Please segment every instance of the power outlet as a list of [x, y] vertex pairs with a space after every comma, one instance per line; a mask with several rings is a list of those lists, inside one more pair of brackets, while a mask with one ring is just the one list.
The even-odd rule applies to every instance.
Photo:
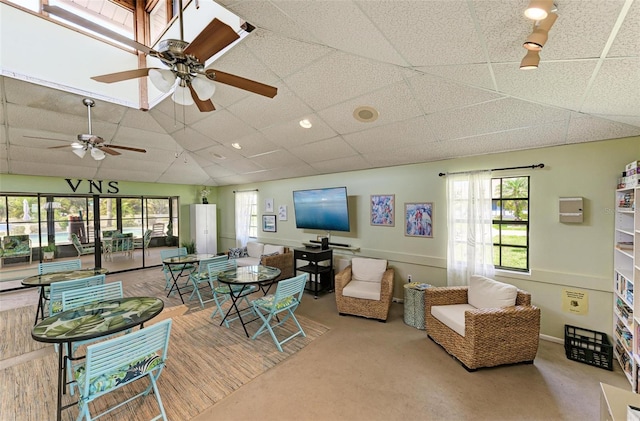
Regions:
[[412, 281], [412, 275], [408, 274], [410, 275], [407, 275], [407, 283], [411, 283]]

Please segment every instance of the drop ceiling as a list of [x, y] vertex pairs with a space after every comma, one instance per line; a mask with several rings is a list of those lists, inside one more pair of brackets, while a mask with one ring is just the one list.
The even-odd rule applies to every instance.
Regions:
[[[527, 0], [363, 1], [219, 1], [222, 5], [257, 28], [215, 62], [215, 68], [278, 87], [277, 97], [270, 99], [218, 83], [213, 99], [217, 111], [201, 114], [195, 106], [183, 107], [166, 98], [147, 112], [98, 98], [92, 112], [93, 132], [112, 144], [146, 148], [147, 155], [128, 152], [99, 161], [75, 156], [70, 149], [48, 149], [87, 131], [86, 111], [81, 100], [90, 94], [45, 86], [41, 76], [36, 80], [4, 70], [0, 82], [0, 172], [5, 173], [221, 186], [423, 162], [640, 135], [640, 0], [558, 0], [558, 18], [541, 53], [540, 68], [534, 71], [518, 70], [526, 51], [521, 45], [533, 27], [523, 15]], [[374, 107], [380, 114], [374, 122], [362, 122], [353, 117], [354, 109], [363, 106]], [[58, 60], [37, 65], [63, 68], [68, 65], [63, 47], [52, 45], [46, 49], [60, 48]], [[2, 50], [13, 49], [12, 34], [2, 34]], [[314, 126], [304, 130], [298, 123], [307, 118]], [[82, 64], [75, 63], [75, 71], [82, 73]], [[241, 151], [230, 146], [236, 142], [242, 145]], [[120, 70], [111, 65], [103, 73]], [[38, 50], [30, 53], [37, 62]]]

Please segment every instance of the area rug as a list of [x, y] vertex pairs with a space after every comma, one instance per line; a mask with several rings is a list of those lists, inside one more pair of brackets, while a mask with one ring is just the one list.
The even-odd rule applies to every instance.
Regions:
[[[210, 319], [211, 309], [196, 311], [192, 308], [189, 313], [173, 318], [168, 363], [158, 382], [160, 392], [168, 419], [181, 421], [190, 419], [261, 374], [282, 362], [328, 331], [327, 327], [302, 316], [297, 316], [307, 336], [299, 336], [286, 343], [283, 347], [284, 352], [279, 352], [268, 334], [262, 335], [255, 340], [247, 338], [241, 326], [236, 321], [228, 328], [219, 326], [220, 318]], [[52, 352], [27, 362], [12, 366], [0, 371], [0, 406], [7, 419], [24, 421], [54, 419], [56, 402], [57, 356]], [[157, 414], [157, 405], [152, 395], [136, 400], [100, 419], [107, 420], [147, 420]], [[133, 394], [147, 385], [143, 380], [106, 395], [91, 405], [96, 413]], [[286, 337], [296, 329], [289, 321], [275, 331], [279, 337]], [[74, 420], [78, 413], [77, 406], [63, 411], [63, 420]], [[21, 329], [21, 333], [30, 340], [30, 329]], [[69, 403], [75, 400], [65, 394], [62, 401]], [[17, 313], [17, 309], [2, 313]], [[11, 320], [2, 321], [10, 325]]]

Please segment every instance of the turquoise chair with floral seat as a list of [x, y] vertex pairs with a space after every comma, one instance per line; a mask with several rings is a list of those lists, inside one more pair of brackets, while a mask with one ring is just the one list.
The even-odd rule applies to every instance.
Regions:
[[[261, 334], [268, 330], [279, 351], [283, 353], [282, 345], [295, 337], [299, 335], [306, 337], [305, 333], [294, 314], [301, 301], [305, 286], [309, 276], [308, 274], [303, 274], [298, 276], [284, 280], [278, 282], [276, 290], [274, 294], [269, 294], [254, 300], [251, 303], [255, 312], [263, 322], [262, 326], [258, 329], [251, 339], [255, 339]], [[298, 330], [283, 340], [278, 339], [273, 329], [283, 324], [290, 319], [297, 325]], [[279, 313], [287, 313], [280, 320]], [[272, 324], [274, 318], [276, 323]]]
[[[193, 291], [189, 298], [190, 301], [195, 296], [197, 297], [202, 308], [204, 308], [204, 304], [214, 300], [213, 294], [215, 293], [213, 284], [210, 277], [208, 267], [209, 263], [226, 262], [229, 258], [225, 255], [221, 256], [217, 256], [209, 259], [201, 260], [198, 265], [198, 270], [193, 272], [189, 275], [189, 279], [193, 287]], [[210, 288], [213, 297], [210, 299], [203, 300], [200, 290], [200, 283], [207, 283]]]
[[94, 246], [90, 246], [84, 245], [82, 244], [79, 238], [76, 233], [71, 233], [71, 237], [72, 243], [74, 246], [78, 254], [78, 257], [81, 257], [83, 255], [94, 254], [95, 252], [95, 248]]
[[5, 259], [21, 257], [27, 257], [30, 265], [32, 262], [32, 245], [29, 235], [6, 235], [2, 241], [2, 248], [0, 251], [0, 268]]
[[[151, 419], [156, 420], [161, 419], [167, 421], [166, 413], [162, 403], [157, 381], [164, 368], [167, 358], [172, 320], [167, 319], [150, 326], [145, 327], [131, 333], [89, 345], [86, 352], [86, 358], [80, 364], [74, 365], [73, 370], [80, 396], [78, 403], [79, 407], [78, 421], [95, 419], [140, 397], [151, 395], [156, 399], [160, 414]], [[128, 388], [124, 391], [120, 391], [111, 399], [103, 401], [112, 404], [116, 398], [118, 403], [99, 414], [94, 415], [89, 412], [96, 409], [90, 403], [102, 396], [115, 391], [127, 385], [147, 377], [150, 384], [140, 392], [126, 400], [121, 401], [126, 394], [140, 389]]]
[[[251, 312], [253, 311], [247, 297], [259, 288], [255, 285], [235, 285], [231, 287], [227, 284], [220, 283], [218, 280], [218, 274], [223, 271], [232, 270], [237, 268], [237, 263], [235, 259], [222, 259], [208, 264], [209, 283], [213, 288], [213, 297], [216, 307], [210, 317], [213, 318], [218, 314], [222, 318], [226, 317], [222, 307], [224, 303], [231, 299], [230, 295], [233, 289], [234, 294], [243, 294], [238, 298], [237, 305], [244, 303]], [[229, 322], [238, 319], [236, 318], [227, 318], [224, 326], [229, 327]]]
[[[176, 270], [178, 272], [182, 271], [182, 276], [187, 276], [191, 274], [196, 268], [196, 266], [192, 264], [182, 265], [184, 264], [171, 265], [167, 265], [163, 263], [162, 269], [165, 277], [166, 282], [165, 289], [170, 289], [173, 283], [172, 274], [172, 270]], [[176, 257], [185, 256], [188, 254], [186, 248], [187, 247], [182, 247], [165, 250], [161, 250], [160, 253], [161, 261], [172, 257]], [[188, 278], [186, 282], [189, 282]]]

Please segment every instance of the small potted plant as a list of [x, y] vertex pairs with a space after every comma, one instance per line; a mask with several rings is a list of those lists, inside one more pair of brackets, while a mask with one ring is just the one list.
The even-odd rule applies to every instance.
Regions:
[[53, 260], [55, 256], [56, 246], [55, 244], [48, 244], [48, 245], [42, 248], [43, 254], [43, 260]]
[[169, 222], [167, 226], [166, 236], [165, 241], [166, 246], [172, 247], [173, 246], [177, 244], [176, 238], [173, 234], [173, 227], [172, 222]]
[[182, 248], [183, 247], [186, 248], [187, 254], [196, 254], [197, 252], [196, 245], [194, 241], [185, 241], [181, 243]]

